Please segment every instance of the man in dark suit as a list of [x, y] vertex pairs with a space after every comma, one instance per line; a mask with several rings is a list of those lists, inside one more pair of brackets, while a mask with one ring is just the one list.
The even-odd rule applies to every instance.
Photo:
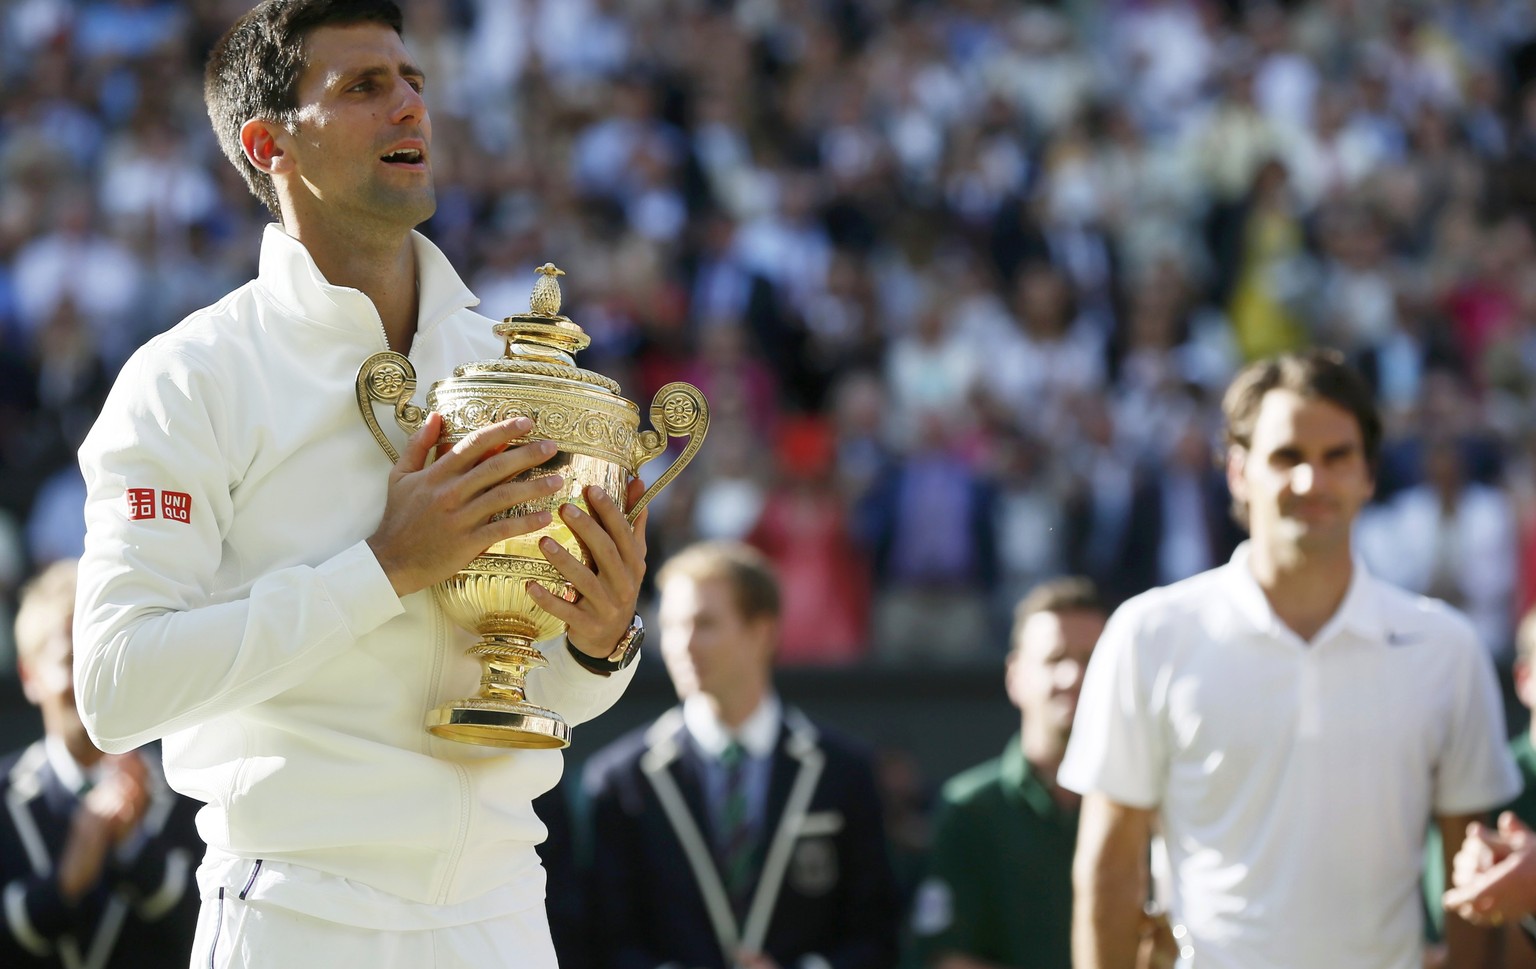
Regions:
[[584, 774], [594, 841], [590, 923], [603, 951], [598, 964], [615, 969], [887, 969], [896, 962], [898, 907], [872, 763], [867, 752], [780, 703], [771, 685], [779, 612], [778, 584], [762, 554], [739, 544], [711, 543], [689, 547], [665, 565], [659, 575], [661, 652], [683, 705], [593, 755]]
[[3, 928], [0, 932], [0, 967], [55, 966], [65, 969], [156, 969], [187, 966], [199, 902], [191, 873], [201, 846], [193, 824], [196, 805], [170, 791], [154, 762], [137, 751], [111, 757], [92, 746], [76, 709], [72, 684], [72, 618], [76, 575], [74, 561], [53, 564], [24, 589], [16, 624], [18, 663], [24, 695], [43, 715], [45, 738], [0, 760], [0, 892], [3, 896]]

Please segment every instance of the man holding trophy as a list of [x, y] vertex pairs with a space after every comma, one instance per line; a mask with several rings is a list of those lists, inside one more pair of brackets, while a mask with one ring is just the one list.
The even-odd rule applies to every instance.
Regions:
[[[203, 903], [193, 961], [195, 966], [555, 967], [535, 846], [545, 835], [530, 802], [558, 781], [569, 726], [603, 713], [625, 690], [643, 633], [634, 610], [646, 562], [637, 459], [596, 477], [575, 475], [578, 445], [547, 439], [548, 413], [503, 407], [480, 423], [407, 405], [414, 377], [447, 378], [457, 364], [513, 352], [438, 249], [413, 229], [434, 213], [430, 129], [421, 73], [400, 40], [401, 13], [391, 0], [267, 0], [240, 19], [211, 52], [204, 93], [221, 148], [280, 222], [265, 229], [258, 278], [143, 346], [127, 364], [82, 451], [88, 532], [76, 617], [78, 702], [95, 743], [114, 752], [162, 738], [167, 776], [173, 787], [206, 803], [197, 820], [209, 850], [197, 874]], [[360, 418], [360, 363], [390, 353], [411, 368], [396, 414], [418, 413], [409, 441]], [[468, 611], [479, 645], [461, 627], [471, 621], [445, 606], [446, 588], [466, 575], [463, 585], [514, 590], [529, 603], [516, 615], [490, 603]], [[546, 307], [544, 328], [581, 331]], [[569, 633], [532, 649], [532, 633], [552, 628]], [[371, 374], [376, 386], [401, 370]]]

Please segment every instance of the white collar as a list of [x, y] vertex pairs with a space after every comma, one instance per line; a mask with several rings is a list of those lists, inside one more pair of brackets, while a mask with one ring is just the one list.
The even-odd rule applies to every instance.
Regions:
[[739, 742], [752, 757], [763, 757], [771, 753], [778, 739], [782, 717], [782, 707], [775, 694], [769, 693], [733, 735], [718, 717], [708, 697], [702, 694], [695, 694], [684, 701], [682, 710], [684, 726], [702, 752], [709, 757], [719, 757], [733, 740]]
[[70, 792], [78, 795], [82, 793], [87, 781], [94, 783], [100, 779], [100, 767], [85, 768], [77, 762], [61, 738], [48, 734], [45, 738], [45, 750], [49, 764], [63, 787]]
[[[1386, 634], [1372, 589], [1377, 581], [1369, 572], [1361, 558], [1356, 554], [1353, 559], [1350, 585], [1339, 607], [1311, 641], [1320, 644], [1346, 628], [1366, 639], [1380, 639]], [[1228, 565], [1224, 567], [1224, 582], [1231, 602], [1244, 623], [1267, 635], [1295, 634], [1278, 618], [1249, 566], [1250, 541], [1243, 541], [1235, 550]]]
[[[297, 316], [331, 327], [353, 331], [362, 328], [383, 334], [379, 315], [370, 298], [357, 289], [332, 285], [323, 276], [304, 244], [286, 233], [280, 224], [270, 223], [263, 233], [257, 282], [262, 289]], [[416, 255], [418, 279], [420, 285], [417, 334], [425, 333], [458, 310], [480, 303], [453, 268], [444, 254], [421, 233], [413, 231], [411, 236]]]

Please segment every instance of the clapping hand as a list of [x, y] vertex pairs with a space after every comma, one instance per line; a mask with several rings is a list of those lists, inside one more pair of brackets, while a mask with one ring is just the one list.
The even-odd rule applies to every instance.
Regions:
[[104, 757], [101, 765], [102, 779], [82, 799], [73, 816], [70, 831], [58, 865], [57, 878], [60, 895], [71, 904], [86, 894], [100, 880], [110, 850], [125, 843], [135, 832], [149, 803], [146, 768], [136, 753]]
[[1445, 909], [1476, 925], [1497, 926], [1508, 920], [1514, 920], [1536, 911], [1536, 835], [1510, 811], [1500, 814], [1496, 831], [1477, 823], [1468, 826], [1466, 838], [1454, 858], [1451, 875], [1452, 887], [1444, 893], [1442, 900]]

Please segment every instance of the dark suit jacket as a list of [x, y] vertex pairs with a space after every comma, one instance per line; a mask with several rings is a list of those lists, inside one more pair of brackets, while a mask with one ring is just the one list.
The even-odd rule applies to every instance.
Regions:
[[[1086, 492], [1078, 492], [1067, 502], [1065, 531], [1070, 571], [1092, 577], [1111, 606], [1159, 585], [1159, 554], [1169, 527], [1175, 524], [1164, 520], [1163, 495], [1168, 476], [1138, 468], [1130, 503], [1120, 536], [1109, 562], [1089, 563], [1086, 553], [1089, 536], [1095, 524], [1092, 505]], [[1224, 564], [1245, 536], [1230, 515], [1231, 498], [1222, 472], [1214, 470], [1202, 476], [1200, 484], [1206, 530], [1212, 566]]]
[[577, 850], [571, 805], [567, 793], [566, 783], [562, 782], [533, 801], [535, 812], [548, 828], [547, 839], [536, 848], [546, 872], [546, 911], [560, 969], [596, 969], [591, 961], [589, 931], [585, 923], [584, 895], [577, 864]]
[[65, 969], [185, 969], [190, 955], [199, 901], [193, 874], [203, 847], [192, 823], [198, 805], [167, 788], [155, 767], [151, 766], [152, 801], [140, 826], [140, 835], [123, 853], [109, 854], [100, 883], [72, 907], [58, 895], [54, 868], [64, 849], [78, 800], [75, 793], [61, 784], [40, 741], [0, 762], [0, 800], [5, 805], [0, 826], [0, 884], [4, 899], [0, 949], [0, 967], [56, 966]]
[[628, 734], [593, 756], [584, 773], [593, 829], [592, 926], [602, 950], [598, 963], [608, 969], [649, 969], [670, 963], [685, 969], [729, 969], [738, 946], [762, 950], [786, 969], [832, 966], [836, 969], [889, 969], [897, 963], [898, 901], [886, 845], [881, 807], [870, 757], [859, 748], [814, 725], [799, 712], [787, 707], [771, 770], [763, 828], [767, 847], [755, 895], [741, 924], [733, 914], [711, 851], [699, 757], [676, 708], [645, 730]]

